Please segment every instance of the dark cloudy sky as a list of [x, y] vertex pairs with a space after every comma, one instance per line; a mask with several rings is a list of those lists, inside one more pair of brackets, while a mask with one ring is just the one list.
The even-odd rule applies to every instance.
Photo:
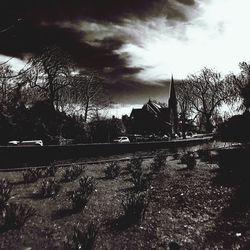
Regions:
[[100, 0], [2, 0], [0, 4], [0, 61], [4, 61], [10, 57], [16, 57], [10, 62], [16, 67], [20, 66], [27, 55], [36, 54], [43, 47], [51, 45], [57, 45], [72, 55], [79, 68], [90, 67], [100, 70], [106, 77], [108, 83], [107, 88], [117, 103], [130, 104], [144, 103], [149, 97], [164, 100], [168, 93], [166, 80], [170, 79], [171, 75], [179, 79], [183, 78], [188, 74], [196, 72], [205, 66], [214, 68], [224, 73], [238, 70], [238, 63], [244, 60], [249, 62], [250, 54], [249, 46], [250, 42], [249, 28], [250, 18], [249, 12], [250, 6], [249, 0]]

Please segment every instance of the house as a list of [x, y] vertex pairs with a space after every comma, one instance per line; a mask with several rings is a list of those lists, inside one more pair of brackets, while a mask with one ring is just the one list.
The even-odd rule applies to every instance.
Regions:
[[130, 115], [129, 120], [129, 133], [144, 134], [172, 134], [177, 132], [178, 123], [177, 108], [177, 103], [173, 77], [172, 78], [170, 84], [169, 98], [168, 99], [167, 104], [161, 104], [157, 102], [150, 99], [146, 104], [144, 104], [142, 108], [138, 109], [133, 109]]

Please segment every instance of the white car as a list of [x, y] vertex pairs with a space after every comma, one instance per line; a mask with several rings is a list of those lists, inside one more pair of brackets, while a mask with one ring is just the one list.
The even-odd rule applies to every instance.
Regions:
[[30, 140], [28, 141], [21, 141], [19, 145], [22, 146], [43, 146], [43, 141], [41, 140]]
[[8, 144], [10, 146], [15, 146], [19, 145], [20, 141], [14, 140], [13, 141], [9, 141]]
[[34, 140], [20, 141], [12, 140], [14, 141], [9, 141], [8, 144], [10, 146], [43, 146], [43, 141], [41, 140]]
[[115, 143], [129, 143], [130, 141], [128, 137], [122, 136], [123, 137], [118, 137], [114, 140], [112, 141]]

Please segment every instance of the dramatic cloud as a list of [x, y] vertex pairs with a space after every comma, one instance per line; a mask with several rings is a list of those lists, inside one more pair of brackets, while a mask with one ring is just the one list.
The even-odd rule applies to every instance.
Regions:
[[238, 63], [244, 60], [249, 62], [250, 54], [248, 47], [250, 40], [248, 26], [250, 19], [248, 12], [250, 5], [249, 0], [129, 0], [125, 1], [109, 0], [72, 0], [46, 0], [42, 1], [26, 0], [8, 0], [0, 4], [0, 61], [6, 60], [8, 56], [15, 57], [11, 62], [14, 66], [20, 67], [21, 63], [19, 59], [23, 59], [27, 56], [36, 54], [45, 46], [56, 45], [72, 55], [79, 68], [89, 67], [97, 69], [106, 76], [107, 88], [116, 102], [131, 103], [143, 103], [150, 97], [164, 99], [163, 93], [167, 92], [167, 84], [162, 84], [162, 80], [169, 79], [173, 73], [175, 78], [183, 78], [188, 74], [196, 72], [205, 66], [214, 68], [225, 73], [238, 70]]

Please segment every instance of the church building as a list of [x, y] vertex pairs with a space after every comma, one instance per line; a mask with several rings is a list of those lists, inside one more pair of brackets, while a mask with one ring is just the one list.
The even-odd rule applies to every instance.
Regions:
[[169, 96], [168, 100], [166, 104], [161, 104], [155, 101], [150, 100], [140, 109], [133, 109], [131, 113], [129, 118], [130, 124], [129, 129], [129, 133], [138, 134], [157, 134], [161, 135], [166, 134], [172, 134], [177, 132], [178, 120], [177, 107], [177, 103], [173, 77], [170, 82], [169, 92]]

